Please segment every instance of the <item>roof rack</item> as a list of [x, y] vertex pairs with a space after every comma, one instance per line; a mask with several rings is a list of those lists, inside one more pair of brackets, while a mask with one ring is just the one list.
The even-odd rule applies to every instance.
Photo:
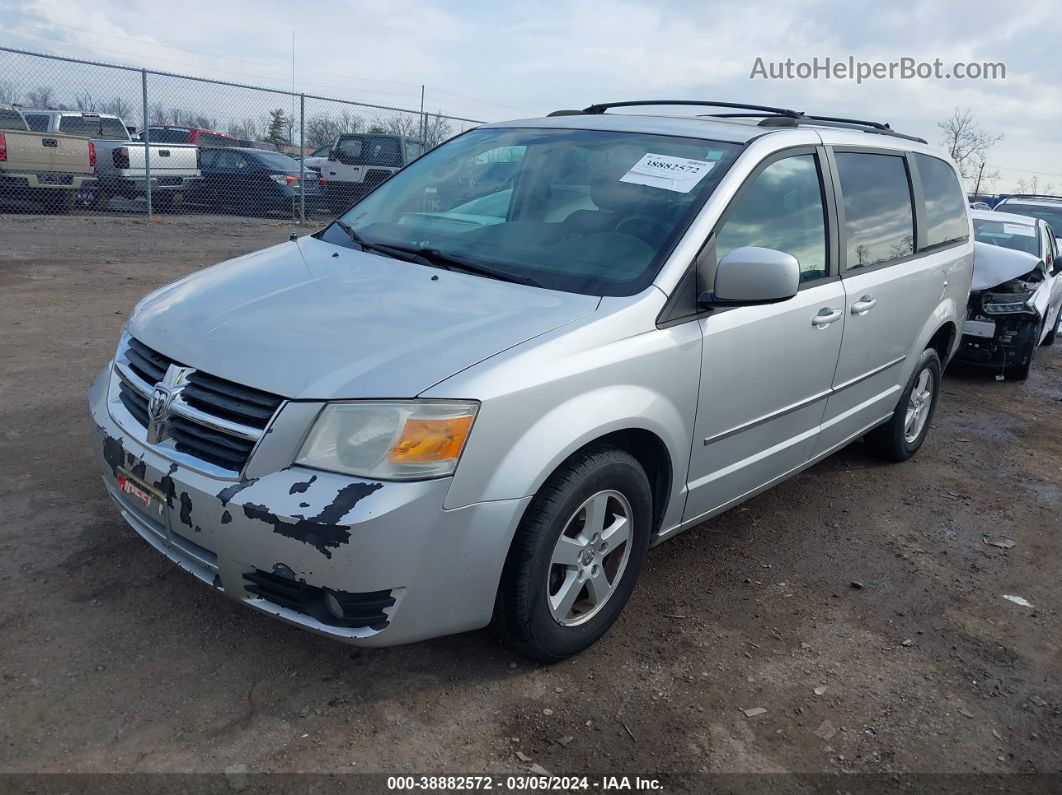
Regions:
[[554, 111], [550, 116], [585, 114], [602, 114], [613, 108], [668, 105], [729, 108], [740, 112], [701, 114], [700, 117], [719, 118], [760, 118], [759, 126], [795, 127], [801, 124], [807, 124], [857, 130], [890, 136], [925, 144], [925, 139], [896, 132], [886, 123], [840, 117], [810, 115], [790, 109], [743, 103], [703, 100], [639, 100], [609, 103], [601, 103], [589, 106], [581, 111], [573, 110]]
[[1062, 196], [1058, 195], [1042, 194], [1035, 194], [1016, 193], [1012, 194], [1008, 194], [1005, 198], [1009, 199], [1011, 198], [1034, 199], [1046, 199], [1062, 201]]
[[785, 116], [792, 118], [799, 118], [803, 116], [802, 112], [789, 109], [743, 103], [700, 100], [637, 100], [619, 102], [595, 104], [583, 109], [582, 113], [591, 114], [602, 114], [610, 108], [662, 105], [718, 107], [757, 111], [772, 115]]

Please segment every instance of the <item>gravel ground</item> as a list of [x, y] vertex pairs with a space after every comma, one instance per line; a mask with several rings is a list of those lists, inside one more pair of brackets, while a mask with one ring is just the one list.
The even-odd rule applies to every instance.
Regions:
[[[909, 463], [886, 466], [865, 455], [858, 443], [760, 497], [655, 549], [625, 615], [600, 644], [573, 660], [545, 669], [500, 649], [487, 630], [389, 650], [357, 650], [290, 628], [217, 595], [164, 560], [123, 523], [104, 492], [90, 457], [86, 389], [113, 350], [121, 324], [140, 295], [191, 270], [285, 239], [292, 228], [275, 222], [206, 217], [0, 217], [0, 447], [0, 771], [219, 771], [236, 764], [254, 771], [525, 772], [532, 763], [557, 774], [638, 773], [671, 777], [702, 772], [1062, 772], [1062, 658], [1060, 510], [1062, 506], [1062, 355], [1043, 348], [1030, 381], [1000, 383], [983, 374], [951, 372], [925, 449]], [[1003, 536], [1014, 539], [1010, 550], [985, 543]], [[1023, 596], [1032, 608], [1006, 601], [1003, 594]]]

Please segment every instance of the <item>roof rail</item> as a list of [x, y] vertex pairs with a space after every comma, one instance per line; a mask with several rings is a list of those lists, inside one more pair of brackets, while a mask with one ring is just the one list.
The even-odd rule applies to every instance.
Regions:
[[886, 123], [840, 117], [810, 115], [790, 109], [744, 103], [704, 100], [637, 100], [630, 101], [593, 104], [582, 111], [562, 110], [552, 112], [550, 116], [585, 114], [602, 114], [612, 108], [671, 105], [676, 106], [690, 106], [734, 109], [739, 112], [700, 114], [701, 117], [718, 118], [760, 118], [759, 126], [795, 127], [801, 124], [809, 124], [855, 130], [886, 135], [925, 144], [925, 139], [896, 132]]
[[1004, 199], [1016, 198], [1031, 199], [1048, 199], [1062, 201], [1062, 196], [1058, 195], [1042, 194], [1035, 194], [1015, 193], [1013, 194], [1007, 194]]
[[743, 103], [701, 100], [638, 100], [608, 103], [601, 103], [589, 106], [582, 111], [587, 114], [602, 114], [609, 108], [665, 105], [686, 106], [719, 107], [757, 111], [769, 114], [794, 118], [799, 118], [803, 116], [802, 112], [781, 108]]

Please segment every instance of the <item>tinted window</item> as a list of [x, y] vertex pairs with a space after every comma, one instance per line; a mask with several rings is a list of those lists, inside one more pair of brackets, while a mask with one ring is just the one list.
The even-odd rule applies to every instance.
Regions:
[[909, 183], [904, 159], [898, 156], [858, 153], [838, 153], [836, 157], [844, 212], [844, 229], [847, 240], [847, 269], [858, 268], [898, 259], [914, 252], [914, 216]]
[[[529, 278], [548, 288], [594, 295], [631, 295], [648, 286], [662, 262], [742, 148], [736, 144], [651, 134], [588, 130], [491, 128], [467, 132], [433, 149], [380, 186], [341, 218], [368, 241], [416, 250], [426, 248]], [[352, 246], [349, 236], [334, 224], [323, 234], [327, 241]]]
[[300, 170], [298, 164], [289, 156], [282, 153], [263, 150], [255, 153], [252, 157], [260, 163], [267, 169], [275, 171], [291, 172]]
[[168, 144], [188, 143], [190, 130], [186, 128], [162, 128], [150, 127], [148, 132], [151, 143]]
[[[47, 132], [48, 128], [48, 116], [41, 114], [25, 114], [25, 119], [28, 126], [31, 131], [40, 132]], [[0, 109], [0, 128], [3, 128], [3, 118], [12, 112]]]
[[205, 132], [201, 132], [197, 139], [197, 144], [201, 146], [209, 146], [218, 147], [235, 146], [239, 146], [239, 140], [215, 133]]
[[27, 126], [23, 119], [22, 115], [17, 110], [4, 108], [0, 108], [0, 129], [7, 130], [16, 130], [23, 131], [27, 129]]
[[1035, 227], [1030, 224], [975, 218], [973, 222], [975, 239], [980, 242], [1020, 251], [1039, 257], [1040, 244]]
[[114, 140], [128, 140], [128, 133], [123, 123], [118, 118], [103, 118], [96, 116], [78, 116], [64, 115], [60, 117], [59, 131], [66, 134], [91, 138]]
[[826, 232], [822, 189], [815, 155], [808, 154], [790, 157], [771, 164], [760, 173], [742, 194], [717, 235], [716, 255], [719, 260], [727, 253], [742, 246], [755, 246], [773, 249], [790, 254], [799, 261], [802, 282], [826, 276]]
[[967, 239], [969, 234], [966, 199], [953, 170], [946, 162], [931, 156], [914, 154], [921, 183], [925, 206], [926, 246], [932, 246]]
[[403, 165], [400, 139], [389, 136], [364, 135], [353, 137], [343, 137], [337, 144], [335, 150], [335, 159], [347, 165], [365, 165], [397, 168]]
[[1062, 204], [1056, 207], [1042, 205], [1026, 204], [1019, 202], [1003, 201], [996, 209], [1003, 212], [1027, 216], [1044, 220], [1054, 229], [1062, 229]]

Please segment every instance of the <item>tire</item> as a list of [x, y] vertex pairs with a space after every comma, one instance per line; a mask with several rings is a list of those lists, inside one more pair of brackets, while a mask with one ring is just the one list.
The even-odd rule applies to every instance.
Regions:
[[[890, 419], [863, 437], [867, 447], [877, 455], [888, 461], [901, 462], [913, 456], [922, 445], [927, 434], [939, 398], [942, 370], [940, 358], [935, 348], [927, 348], [921, 355]], [[917, 411], [913, 426], [909, 411]], [[928, 386], [929, 394], [924, 393]]]
[[1005, 376], [1012, 380], [1022, 381], [1027, 380], [1030, 374], [1038, 345], [1038, 341], [1042, 326], [1034, 321], [1030, 321], [1019, 330], [1018, 336], [1023, 340], [1021, 362], [1016, 365], [1005, 367]]
[[178, 207], [180, 203], [180, 197], [173, 192], [152, 193], [152, 209], [157, 212], [166, 213], [174, 212]]
[[113, 194], [101, 188], [98, 188], [92, 192], [92, 199], [89, 208], [98, 211], [104, 211], [108, 209]]
[[[631, 454], [610, 446], [595, 446], [575, 455], [551, 476], [534, 497], [515, 536], [506, 561], [496, 601], [493, 622], [494, 631], [505, 645], [536, 661], [554, 664], [587, 648], [601, 638], [617, 618], [631, 595], [647, 551], [653, 514], [651, 485], [641, 466]], [[601, 551], [612, 533], [622, 533], [624, 524], [618, 521], [626, 513], [627, 540]], [[603, 529], [594, 543], [585, 523], [592, 515], [602, 517], [595, 525]], [[602, 587], [603, 598], [595, 604], [590, 580]], [[557, 552], [573, 561], [567, 564], [555, 563], [554, 557]], [[563, 594], [573, 594], [574, 602], [563, 603]]]
[[1062, 322], [1062, 307], [1060, 307], [1054, 325], [1045, 337], [1041, 344], [1045, 346], [1053, 345], [1056, 339], [1059, 327]]

